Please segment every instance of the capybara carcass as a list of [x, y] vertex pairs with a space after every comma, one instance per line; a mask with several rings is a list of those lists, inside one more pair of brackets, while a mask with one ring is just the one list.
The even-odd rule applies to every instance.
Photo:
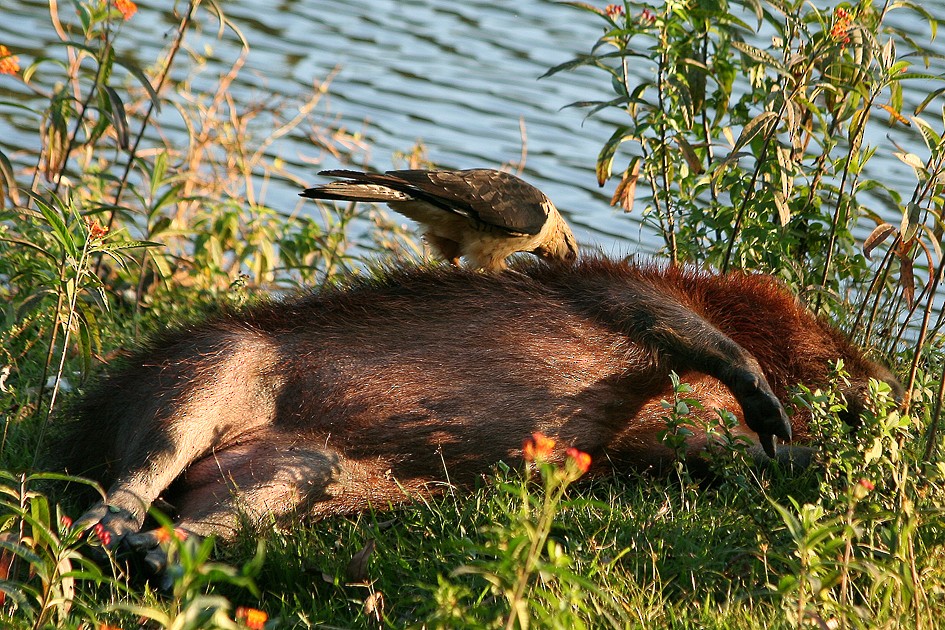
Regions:
[[[852, 410], [863, 404], [869, 377], [896, 383], [890, 371], [869, 360], [832, 327], [810, 314], [781, 284], [769, 276], [738, 273], [719, 275], [682, 267], [588, 259], [573, 266], [519, 266], [516, 271], [493, 275], [448, 268], [396, 269], [303, 297], [267, 302], [167, 332], [106, 375], [77, 405], [76, 472], [96, 472], [107, 489], [107, 501], [87, 513], [84, 523], [101, 522], [111, 533], [112, 545], [142, 527], [147, 508], [161, 496], [175, 508], [177, 525], [198, 534], [232, 534], [239, 510], [251, 516], [305, 512], [319, 516], [402, 503], [444, 487], [443, 481], [468, 486], [500, 460], [511, 463], [520, 458], [523, 440], [537, 430], [555, 438], [562, 449], [572, 445], [592, 455], [592, 472], [660, 466], [673, 458], [657, 437], [666, 426], [660, 400], [672, 398], [670, 370], [694, 386], [709, 419], [713, 408], [729, 409], [741, 420], [741, 431], [773, 455], [776, 438], [802, 440], [808, 435], [808, 417], [800, 410], [790, 421], [782, 405], [794, 385], [825, 386], [834, 360], [842, 359], [851, 379], [844, 392]], [[706, 436], [695, 435], [688, 445], [702, 449]]]

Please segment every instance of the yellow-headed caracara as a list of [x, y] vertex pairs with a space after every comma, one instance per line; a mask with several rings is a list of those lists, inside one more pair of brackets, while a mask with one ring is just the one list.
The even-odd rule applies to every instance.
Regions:
[[345, 170], [326, 170], [319, 174], [346, 179], [306, 189], [299, 195], [309, 198], [331, 200], [384, 202], [392, 209], [419, 223], [425, 239], [438, 254], [457, 267], [464, 256], [469, 267], [486, 271], [505, 270], [507, 257], [517, 252], [530, 252], [546, 260], [571, 262], [577, 258], [578, 248], [572, 232], [550, 199], [538, 189], [512, 174], [490, 169], [454, 170], [398, 170], [379, 174]]

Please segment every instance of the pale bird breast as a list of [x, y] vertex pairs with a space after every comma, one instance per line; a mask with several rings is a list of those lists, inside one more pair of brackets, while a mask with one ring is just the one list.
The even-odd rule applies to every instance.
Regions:
[[433, 235], [459, 242], [463, 241], [463, 235], [470, 231], [470, 223], [465, 217], [421, 201], [411, 200], [387, 203], [393, 210], [415, 221], [425, 228], [424, 231]]

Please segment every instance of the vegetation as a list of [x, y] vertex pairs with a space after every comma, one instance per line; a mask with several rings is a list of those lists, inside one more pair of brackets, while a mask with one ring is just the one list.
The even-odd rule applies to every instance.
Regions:
[[[77, 0], [69, 9], [49, 4], [60, 43], [29, 63], [0, 44], [0, 85], [17, 97], [0, 103], [30, 120], [40, 132], [29, 160], [0, 151], [0, 402], [4, 417], [0, 456], [0, 624], [20, 628], [197, 628], [345, 626], [488, 627], [936, 627], [945, 609], [945, 563], [942, 546], [945, 464], [939, 449], [943, 378], [941, 283], [945, 118], [938, 120], [945, 83], [920, 64], [930, 54], [888, 18], [896, 12], [937, 24], [918, 4], [858, 2], [821, 7], [793, 0], [569, 5], [598, 14], [604, 34], [588, 53], [549, 71], [549, 76], [588, 65], [607, 79], [614, 94], [574, 105], [620, 117], [595, 166], [599, 182], [618, 179], [614, 204], [641, 210], [673, 260], [762, 271], [780, 276], [813, 306], [894, 362], [911, 395], [904, 408], [895, 408], [887, 389], [877, 384], [873, 407], [855, 433], [836, 419], [842, 402], [833, 391], [798, 391], [797, 402], [814, 411], [823, 449], [815, 468], [802, 474], [758, 469], [746, 462], [742, 443], [723, 433], [724, 448], [710, 458], [713, 481], [696, 480], [681, 460], [669, 476], [621, 478], [571, 485], [582, 473], [582, 454], [575, 452], [563, 468], [544, 462], [543, 435], [531, 438], [532, 463], [525, 472], [498, 465], [494, 480], [470, 496], [449, 496], [401, 510], [278, 528], [219, 549], [211, 562], [212, 543], [167, 537], [179, 561], [163, 585], [136, 584], [117, 563], [103, 567], [87, 559], [90, 544], [43, 492], [50, 480], [83, 482], [37, 471], [36, 453], [57, 421], [54, 410], [108, 352], [179, 316], [273, 288], [323, 284], [371, 259], [400, 257], [418, 247], [376, 209], [323, 207], [318, 220], [266, 206], [264, 185], [271, 177], [294, 178], [263, 149], [285, 134], [303, 134], [341, 156], [360, 141], [317, 113], [327, 82], [302, 102], [277, 105], [235, 104], [226, 91], [249, 52], [248, 41], [213, 93], [196, 92], [191, 80], [170, 81], [172, 68], [200, 74], [203, 61], [183, 44], [186, 37], [216, 24], [240, 36], [216, 4], [178, 3], [179, 28], [156, 66], [140, 69], [122, 53], [122, 27], [136, 9], [130, 0]], [[681, 453], [692, 401], [685, 383], [676, 383], [676, 399], [667, 402], [666, 444]], [[870, 170], [874, 153], [891, 151], [916, 174], [910, 186]], [[191, 134], [183, 148], [164, 141], [162, 109], [175, 111]], [[878, 143], [888, 123], [909, 139], [911, 150]], [[929, 95], [920, 103], [905, 104], [901, 86], [919, 80]], [[638, 84], [627, 69], [638, 62], [653, 67], [652, 80]], [[897, 208], [903, 220], [894, 226], [874, 209]], [[265, 120], [272, 135], [254, 138], [255, 119]], [[351, 230], [355, 222], [374, 224], [374, 230]]]

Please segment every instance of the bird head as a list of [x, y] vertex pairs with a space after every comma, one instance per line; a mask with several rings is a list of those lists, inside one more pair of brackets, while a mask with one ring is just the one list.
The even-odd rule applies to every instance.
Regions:
[[531, 252], [548, 262], [559, 262], [572, 263], [578, 258], [578, 244], [571, 230], [563, 218], [555, 211], [548, 219], [555, 222], [546, 239]]

